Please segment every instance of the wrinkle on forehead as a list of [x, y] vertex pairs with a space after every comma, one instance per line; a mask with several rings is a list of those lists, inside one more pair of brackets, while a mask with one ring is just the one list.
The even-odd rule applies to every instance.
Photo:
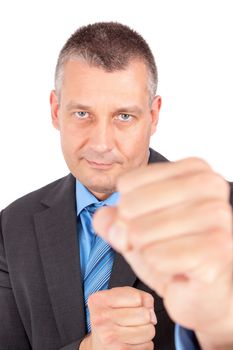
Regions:
[[[129, 97], [130, 98], [135, 92], [135, 95], [145, 94], [147, 99], [149, 98], [148, 85], [148, 70], [145, 64], [141, 61], [136, 60], [130, 62], [126, 69], [111, 72], [107, 72], [101, 68], [89, 65], [87, 62], [81, 61], [68, 61], [64, 68], [64, 79], [61, 93], [63, 94], [66, 89], [68, 93], [76, 91], [76, 94], [83, 95], [88, 90], [89, 93], [98, 93], [98, 99], [102, 98], [110, 93], [115, 95], [119, 95], [121, 99]], [[79, 102], [83, 104], [83, 101]]]

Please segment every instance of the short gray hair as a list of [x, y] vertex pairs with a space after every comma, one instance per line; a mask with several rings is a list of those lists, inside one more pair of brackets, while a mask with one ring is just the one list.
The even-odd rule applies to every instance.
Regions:
[[59, 98], [63, 80], [64, 70], [64, 66], [67, 61], [80, 59], [85, 61], [94, 66], [100, 67], [109, 72], [125, 69], [131, 60], [136, 59], [142, 60], [145, 64], [148, 70], [148, 82], [149, 98], [150, 104], [156, 94], [158, 79], [157, 69], [153, 54], [144, 38], [138, 33], [127, 26], [116, 22], [100, 22], [81, 27], [72, 34], [65, 44], [60, 52], [56, 66], [55, 77], [55, 87], [58, 98]]

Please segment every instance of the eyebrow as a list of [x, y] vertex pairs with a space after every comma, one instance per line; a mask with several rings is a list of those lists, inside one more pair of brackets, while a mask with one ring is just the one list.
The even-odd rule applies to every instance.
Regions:
[[[135, 113], [141, 115], [143, 114], [143, 112], [141, 108], [139, 106], [135, 105], [130, 105], [132, 106], [123, 106], [118, 108], [113, 112], [116, 113], [120, 113], [124, 112], [131, 113]], [[66, 105], [66, 109], [69, 111], [74, 109], [85, 110], [92, 110], [92, 107], [87, 105], [82, 104], [74, 102], [75, 101], [71, 101]]]
[[74, 109], [81, 109], [85, 110], [87, 109], [91, 109], [91, 107], [89, 106], [78, 103], [76, 103], [72, 101], [71, 100], [68, 104], [67, 102], [66, 108], [68, 111]]
[[135, 113], [139, 115], [142, 115], [143, 113], [142, 109], [139, 107], [135, 105], [133, 106], [123, 106], [119, 108], [116, 109], [115, 113], [120, 113], [124, 112], [131, 113]]

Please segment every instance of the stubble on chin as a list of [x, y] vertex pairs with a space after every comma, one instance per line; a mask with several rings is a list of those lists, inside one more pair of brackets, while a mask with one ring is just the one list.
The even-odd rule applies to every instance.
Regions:
[[89, 191], [93, 193], [94, 195], [99, 194], [104, 194], [109, 196], [113, 193], [117, 191], [116, 182], [118, 181], [113, 177], [105, 175], [96, 175], [98, 176], [93, 175], [89, 177], [84, 175], [79, 177], [77, 177], [80, 182], [86, 187], [87, 187]]

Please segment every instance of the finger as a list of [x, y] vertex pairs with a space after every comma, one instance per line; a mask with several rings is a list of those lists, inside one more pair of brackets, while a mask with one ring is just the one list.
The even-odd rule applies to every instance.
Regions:
[[[93, 226], [96, 233], [98, 235], [112, 246], [116, 250], [120, 252], [127, 251], [129, 247], [128, 246], [128, 239], [124, 230], [125, 228], [125, 224], [117, 221], [117, 227], [115, 227], [116, 223], [117, 213], [117, 207], [102, 207], [94, 214], [93, 219]], [[112, 238], [110, 237], [112, 233]]]
[[145, 307], [140, 307], [130, 308], [124, 307], [126, 308], [107, 308], [102, 315], [105, 319], [106, 320], [110, 320], [116, 324], [120, 326], [135, 326], [146, 325], [151, 323], [155, 325], [157, 322], [157, 320], [153, 309], [149, 309]]
[[216, 277], [224, 267], [232, 262], [232, 242], [231, 235], [221, 231], [217, 231], [198, 235], [185, 236], [164, 242], [147, 246], [141, 252], [145, 263], [151, 269], [151, 273], [156, 276], [157, 271], [161, 274], [169, 274], [174, 276], [178, 275], [195, 276], [198, 280], [209, 282], [215, 279]]
[[[225, 267], [213, 281], [200, 280], [199, 276], [199, 270], [198, 273], [197, 278], [183, 279], [184, 280], [174, 278], [166, 291], [164, 298], [164, 302], [167, 310], [173, 320], [178, 323], [182, 324], [186, 324], [186, 327], [194, 329], [206, 329], [210, 328], [207, 319], [211, 322], [211, 329], [214, 324], [218, 327], [229, 313], [229, 309], [232, 292], [232, 261], [230, 265]], [[201, 306], [201, 313], [200, 310], [200, 304]]]
[[151, 324], [147, 324], [149, 325], [136, 326], [132, 327], [124, 327], [118, 326], [114, 327], [114, 331], [116, 339], [117, 340], [121, 343], [126, 344], [133, 345], [147, 343], [145, 342], [150, 342], [154, 337], [156, 332], [155, 330], [155, 326]]
[[[196, 238], [204, 238], [204, 244], [202, 241], [194, 242], [188, 239], [196, 237], [183, 237], [177, 240], [164, 242], [146, 247], [143, 251], [131, 250], [124, 255], [127, 261], [140, 279], [152, 289], [156, 290], [157, 294], [163, 297], [166, 295], [167, 287], [170, 286], [173, 280], [184, 281], [191, 279], [202, 282], [209, 283], [217, 278], [227, 266], [232, 266], [233, 261], [233, 243], [231, 235], [217, 231], [210, 234], [210, 238], [204, 235], [200, 235]], [[214, 245], [214, 249], [215, 253], [213, 253], [211, 245]], [[218, 235], [217, 239], [213, 238], [215, 234]], [[205, 251], [209, 252], [208, 256]]]
[[153, 350], [154, 348], [154, 344], [151, 340], [150, 342], [142, 343], [144, 344], [128, 345], [124, 344], [124, 345], [123, 349], [126, 350]]
[[[122, 250], [118, 243], [121, 244], [122, 240], [127, 239], [126, 235], [124, 231], [125, 225], [123, 222], [121, 227], [121, 222], [117, 221], [117, 233], [115, 236], [115, 227], [117, 215], [117, 208], [115, 207], [103, 207], [97, 211], [93, 217], [93, 226], [96, 233], [98, 235], [111, 245], [114, 249], [120, 251], [118, 252], [122, 252]], [[111, 240], [110, 233], [113, 229], [113, 240]], [[126, 251], [129, 248], [124, 246], [124, 243], [122, 246]], [[118, 241], [118, 238], [120, 238], [119, 242], [115, 243], [116, 238]]]
[[[230, 189], [228, 183], [220, 176], [212, 172], [203, 171], [196, 173], [183, 176], [175, 177], [156, 182], [154, 181], [143, 186], [138, 187], [136, 190], [125, 193], [122, 194], [118, 207], [118, 214], [121, 219], [131, 219], [153, 211], [158, 211], [165, 208], [203, 199], [219, 199], [228, 200]], [[131, 182], [137, 181], [134, 178]]]
[[218, 229], [222, 231], [232, 232], [232, 211], [230, 205], [226, 202], [218, 200], [210, 200], [193, 204], [185, 204], [181, 206], [166, 209], [159, 212], [149, 213], [143, 216], [121, 223], [121, 228], [114, 232], [110, 233], [115, 235], [110, 238], [109, 242], [115, 246], [120, 243], [120, 239], [124, 235], [123, 239], [127, 239], [127, 246], [132, 248], [139, 249], [152, 243], [167, 240], [175, 237], [179, 237], [185, 235], [196, 234]]
[[[134, 190], [139, 187], [143, 187], [148, 184], [159, 181], [169, 178], [187, 174], [197, 173], [201, 171], [207, 171], [211, 169], [210, 165], [202, 159], [193, 157], [184, 159], [174, 162], [164, 162], [153, 164], [149, 164], [148, 166], [139, 168], [136, 171], [134, 170], [128, 172], [119, 178], [117, 186], [118, 190], [122, 193], [130, 192]], [[134, 179], [134, 181], [131, 180]]]
[[118, 221], [110, 228], [108, 233], [105, 233], [105, 239], [118, 251], [125, 254], [134, 248], [139, 249], [151, 243], [160, 241], [174, 237], [218, 229], [232, 232], [232, 211], [230, 206], [226, 201], [212, 200], [192, 205], [185, 205], [175, 208], [169, 208], [159, 213], [151, 213], [129, 221]]
[[90, 309], [100, 307], [98, 308], [103, 308], [103, 306], [108, 307], [116, 308], [133, 307], [131, 308], [143, 306], [149, 308], [154, 308], [154, 299], [150, 294], [132, 287], [117, 287], [111, 289], [97, 292], [91, 295], [88, 300], [88, 305]]
[[143, 282], [150, 288], [153, 290], [156, 290], [157, 294], [161, 297], [163, 297], [168, 284], [171, 282], [172, 277], [170, 273], [166, 274], [163, 272], [160, 273], [157, 269], [155, 274], [155, 270], [156, 267], [157, 266], [153, 265], [153, 269], [152, 271], [151, 266], [148, 266], [145, 261], [144, 256], [137, 250], [132, 250], [125, 253], [124, 256], [126, 260], [133, 270], [139, 279]]
[[[120, 343], [118, 339], [116, 340], [115, 341], [116, 336], [113, 334], [111, 334], [104, 337], [105, 344], [107, 343], [110, 350], [110, 348], [116, 350], [122, 349], [127, 350], [154, 350], [154, 344], [152, 341], [146, 342], [139, 344], [132, 344], [134, 345], [128, 344], [124, 344]], [[115, 345], [112, 344], [114, 343]]]
[[117, 216], [117, 208], [115, 207], [108, 207], [104, 206], [97, 210], [95, 214], [93, 216], [93, 226], [96, 233], [101, 235], [102, 238], [106, 240], [108, 231], [115, 221]]

